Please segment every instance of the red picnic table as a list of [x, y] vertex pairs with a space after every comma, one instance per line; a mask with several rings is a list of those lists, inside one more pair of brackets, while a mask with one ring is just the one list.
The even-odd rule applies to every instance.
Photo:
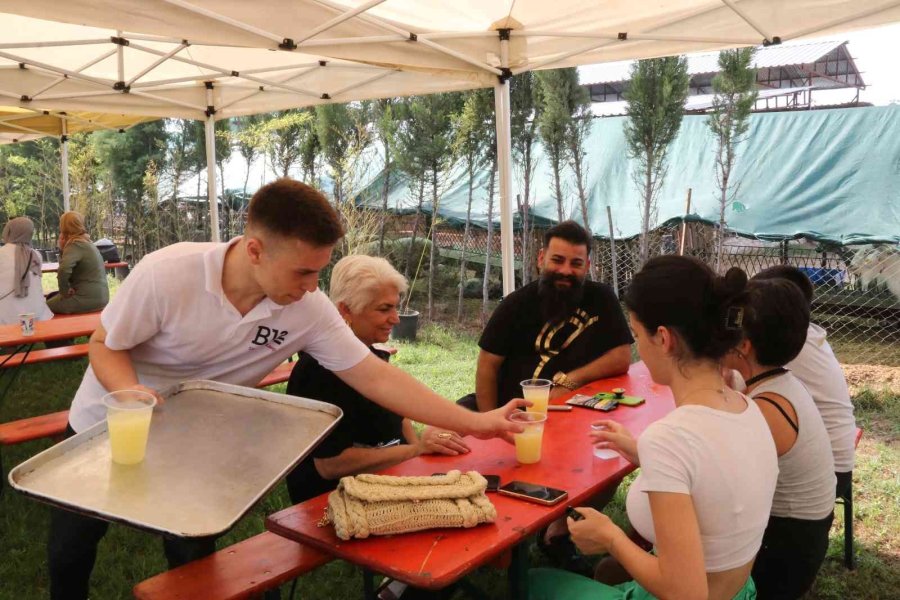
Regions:
[[[266, 529], [363, 567], [365, 598], [375, 598], [371, 573], [380, 573], [422, 588], [443, 589], [472, 571], [512, 551], [512, 560], [509, 567], [510, 598], [527, 598], [527, 557], [521, 542], [551, 522], [563, 516], [566, 505], [579, 506], [635, 469], [634, 465], [622, 458], [603, 460], [594, 457], [588, 433], [590, 424], [597, 419], [608, 418], [623, 423], [636, 435], [674, 408], [670, 389], [653, 383], [644, 363], [634, 363], [627, 375], [596, 381], [580, 389], [577, 393], [590, 394], [622, 387], [629, 395], [643, 397], [647, 402], [637, 407], [620, 406], [609, 413], [576, 407], [570, 412], [550, 412], [543, 436], [542, 461], [532, 465], [521, 465], [516, 462], [514, 447], [501, 440], [466, 439], [472, 451], [459, 457], [422, 456], [383, 471], [395, 475], [429, 475], [454, 469], [500, 475], [502, 485], [514, 479], [566, 490], [569, 498], [551, 508], [496, 494], [490, 496], [498, 512], [497, 522], [468, 529], [445, 529], [346, 541], [338, 539], [332, 526], [317, 527], [327, 504], [327, 493], [269, 516], [266, 521]], [[563, 397], [550, 404], [564, 404]]]
[[[100, 323], [100, 311], [74, 315], [57, 315], [48, 320], [40, 321], [35, 321], [34, 335], [28, 336], [22, 335], [20, 324], [0, 325], [0, 348], [13, 348], [12, 353], [3, 355], [0, 364], [0, 380], [9, 372], [10, 380], [0, 394], [1, 402], [15, 381], [22, 365], [26, 364], [35, 344], [45, 342], [71, 339], [84, 336], [91, 336]], [[65, 358], [65, 353], [57, 353], [60, 358]], [[37, 352], [48, 352], [41, 350]]]

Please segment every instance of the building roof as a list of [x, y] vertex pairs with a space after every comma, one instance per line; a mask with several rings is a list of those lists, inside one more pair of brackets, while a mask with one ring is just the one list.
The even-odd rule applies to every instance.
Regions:
[[[817, 89], [864, 88], [865, 84], [848, 49], [846, 41], [821, 41], [802, 43], [791, 43], [757, 48], [753, 66], [758, 70], [757, 82], [760, 89], [777, 89], [805, 87]], [[594, 102], [621, 101], [623, 92], [627, 87], [633, 60], [578, 67], [581, 84], [588, 87]], [[718, 69], [718, 52], [687, 55], [691, 96], [711, 93], [711, 82]]]

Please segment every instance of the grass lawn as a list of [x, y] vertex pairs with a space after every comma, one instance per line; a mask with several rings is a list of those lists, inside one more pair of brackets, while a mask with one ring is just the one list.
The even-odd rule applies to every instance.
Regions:
[[[900, 585], [900, 449], [900, 395], [880, 391], [862, 390], [855, 398], [858, 422], [867, 430], [858, 451], [855, 478], [858, 569], [851, 573], [842, 568], [842, 519], [835, 519], [829, 554], [810, 599], [895, 599]], [[0, 600], [28, 600], [48, 597], [45, 555], [48, 513], [46, 507], [6, 488], [0, 502]], [[427, 326], [416, 344], [400, 343], [394, 362], [452, 400], [472, 391], [477, 350], [474, 334], [455, 328]], [[166, 568], [158, 538], [114, 524], [101, 545], [93, 580], [93, 600], [116, 600], [130, 598], [132, 585]], [[0, 408], [0, 423], [67, 408], [87, 363], [82, 361], [29, 366]], [[357, 568], [337, 560], [299, 579], [297, 597], [311, 599], [360, 597], [361, 581]], [[289, 505], [286, 492], [281, 485], [220, 541], [220, 548], [261, 531], [265, 515]], [[506, 598], [505, 573], [487, 567], [474, 575], [474, 581], [494, 598]], [[46, 440], [2, 449], [5, 471], [51, 444]], [[622, 522], [625, 485], [608, 510]], [[533, 553], [533, 563], [540, 564], [540, 558]]]

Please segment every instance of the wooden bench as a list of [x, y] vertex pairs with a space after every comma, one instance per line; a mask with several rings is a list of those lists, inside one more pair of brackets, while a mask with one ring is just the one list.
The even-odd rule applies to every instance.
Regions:
[[331, 561], [330, 555], [269, 532], [264, 532], [223, 549], [211, 555], [157, 575], [138, 584], [133, 589], [134, 596], [139, 600], [191, 600], [201, 598], [224, 600], [235, 600], [251, 598], [278, 586]]
[[32, 351], [27, 353], [21, 352], [11, 358], [0, 364], [0, 368], [8, 368], [54, 361], [86, 357], [88, 354], [89, 343], [75, 345], [41, 349]]
[[[64, 433], [68, 420], [68, 410], [27, 418], [0, 424], [0, 445], [11, 445], [43, 438], [60, 436]], [[256, 387], [265, 387], [287, 381], [295, 363], [283, 363], [277, 367], [259, 383]], [[85, 356], [87, 344], [72, 346], [47, 350], [58, 351], [85, 346]], [[32, 362], [29, 355], [28, 365]], [[31, 354], [45, 351], [41, 350]]]
[[289, 380], [292, 370], [296, 364], [295, 362], [287, 362], [279, 365], [256, 385], [256, 387], [261, 388], [268, 387], [276, 384], [283, 383]]
[[0, 445], [12, 445], [43, 438], [61, 436], [64, 432], [68, 422], [68, 410], [57, 412], [0, 424]]

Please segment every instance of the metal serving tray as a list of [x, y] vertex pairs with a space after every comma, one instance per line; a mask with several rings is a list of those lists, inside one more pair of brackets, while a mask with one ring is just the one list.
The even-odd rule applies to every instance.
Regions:
[[154, 410], [145, 461], [137, 465], [125, 466], [112, 463], [105, 420], [18, 465], [9, 474], [10, 486], [26, 495], [69, 510], [171, 536], [198, 537], [217, 535], [229, 529], [270, 489], [328, 435], [342, 417], [342, 411], [334, 405], [304, 398], [209, 381], [188, 381], [162, 392], [166, 404]]

